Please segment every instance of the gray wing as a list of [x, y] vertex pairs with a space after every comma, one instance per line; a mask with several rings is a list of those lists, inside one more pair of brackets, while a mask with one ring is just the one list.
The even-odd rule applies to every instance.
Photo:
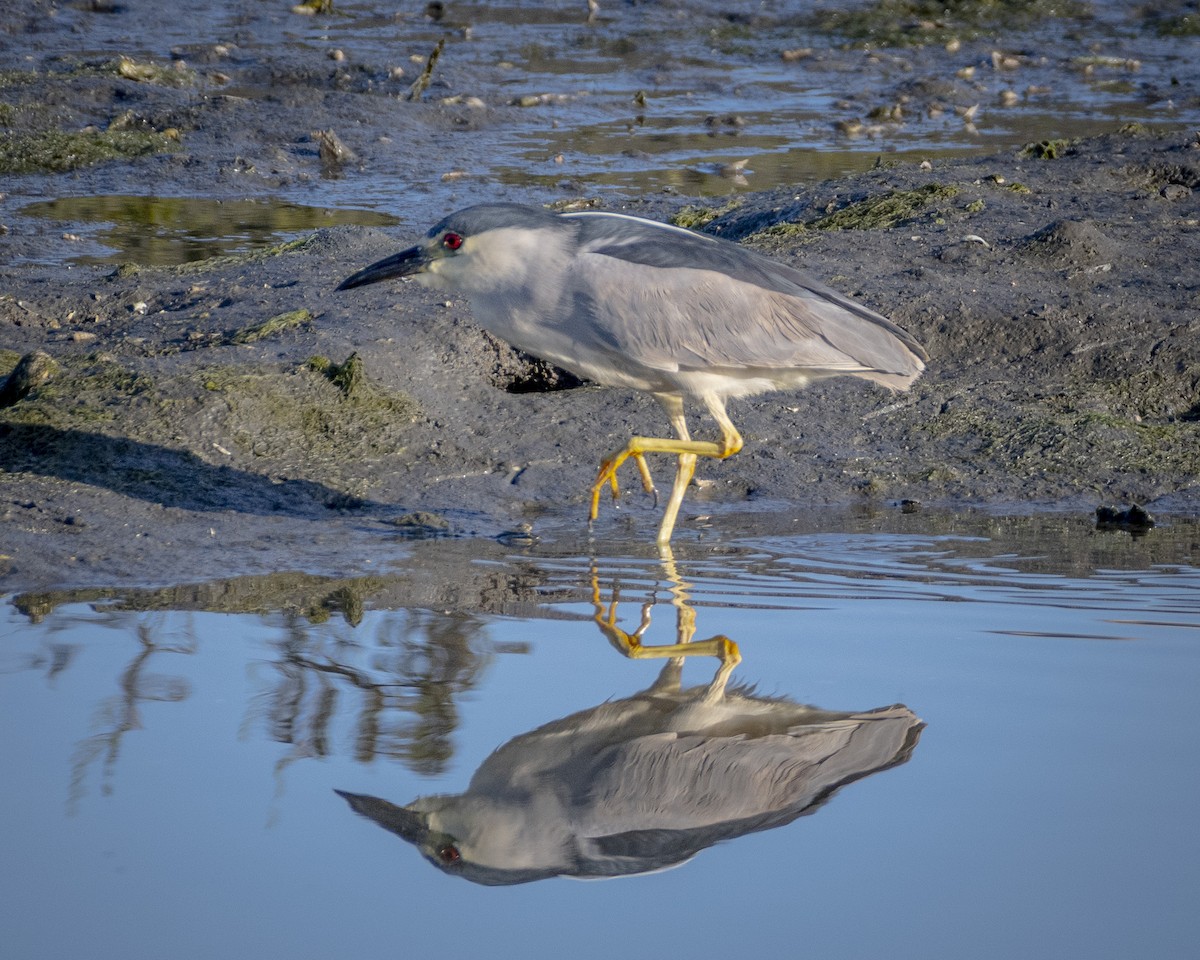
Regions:
[[596, 756], [589, 774], [571, 785], [578, 830], [594, 838], [631, 831], [712, 829], [738, 823], [735, 835], [786, 822], [822, 803], [840, 787], [908, 759], [922, 723], [907, 707], [899, 706], [802, 724], [785, 733], [756, 737], [657, 734], [614, 745]]
[[894, 386], [905, 386], [921, 372], [926, 353], [910, 335], [881, 315], [845, 297], [798, 270], [733, 243], [650, 221], [610, 214], [570, 214], [580, 222], [578, 254], [570, 285], [575, 317], [587, 316], [595, 338], [651, 369], [757, 369], [765, 371], [808, 371], [815, 375], [856, 374]]

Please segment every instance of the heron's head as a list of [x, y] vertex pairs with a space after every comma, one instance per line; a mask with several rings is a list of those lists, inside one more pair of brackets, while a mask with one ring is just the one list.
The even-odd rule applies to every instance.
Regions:
[[573, 863], [570, 854], [574, 847], [566, 833], [566, 825], [557, 817], [538, 816], [546, 804], [535, 799], [531, 805], [475, 795], [439, 795], [420, 798], [403, 807], [379, 798], [337, 790], [355, 811], [415, 846], [426, 860], [444, 872], [482, 884], [495, 885], [521, 883], [572, 872]]
[[543, 209], [515, 204], [490, 204], [466, 208], [443, 219], [430, 230], [423, 242], [370, 265], [344, 280], [336, 290], [346, 290], [380, 281], [411, 276], [424, 285], [462, 293], [487, 295], [519, 288], [531, 289], [563, 259], [575, 225]]

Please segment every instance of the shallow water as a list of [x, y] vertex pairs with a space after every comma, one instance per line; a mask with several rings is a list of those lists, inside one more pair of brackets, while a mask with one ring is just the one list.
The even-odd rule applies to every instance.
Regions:
[[[1, 798], [0, 922], [11, 957], [487, 955], [491, 957], [814, 954], [822, 957], [1188, 957], [1200, 932], [1195, 699], [1200, 677], [1200, 570], [1195, 523], [1177, 522], [1138, 539], [1051, 517], [961, 523], [959, 533], [869, 530], [721, 539], [674, 562], [490, 551], [433, 602], [407, 576], [463, 542], [415, 543], [393, 579], [245, 578], [183, 588], [10, 596], [0, 626]], [[475, 778], [469, 802], [445, 802], [429, 854], [452, 861], [443, 874], [400, 838], [353, 812], [335, 789], [402, 805], [431, 794], [461, 794], [492, 751], [509, 743], [499, 765]], [[644, 619], [646, 645], [671, 644], [694, 615], [697, 640], [725, 634], [742, 652], [724, 699], [710, 687], [720, 664], [712, 655], [687, 657], [681, 682], [699, 692], [674, 695], [670, 661], [629, 659], [613, 648]], [[549, 879], [496, 888], [467, 881], [526, 879], [541, 872], [649, 872], [601, 884]], [[660, 709], [649, 719], [639, 695], [658, 680]], [[374, 802], [397, 830], [404, 814]]]
[[172, 266], [213, 257], [241, 255], [282, 242], [306, 236], [316, 229], [347, 225], [366, 226], [391, 226], [399, 223], [395, 217], [377, 211], [320, 208], [268, 199], [250, 200], [224, 200], [201, 198], [167, 198], [132, 195], [91, 195], [33, 202], [21, 208], [25, 216], [74, 224], [76, 244], [82, 243], [82, 252], [70, 260], [77, 265], [98, 265], [121, 260], [147, 266]]
[[[666, 193], [687, 197], [724, 197], [757, 190], [794, 188], [869, 168], [884, 159], [939, 160], [999, 151], [1050, 138], [1096, 136], [1134, 121], [1158, 129], [1179, 128], [1200, 121], [1192, 36], [1159, 35], [1151, 6], [1092, 0], [1087, 17], [1048, 19], [952, 37], [934, 30], [921, 46], [865, 48], [809, 22], [807, 6], [770, 3], [602, 4], [591, 23], [584, 3], [446, 3], [443, 17], [429, 17], [420, 3], [401, 8], [368, 0], [339, 2], [334, 16], [295, 16], [288, 6], [219, 2], [139, 10], [137, 18], [64, 8], [53, 21], [82, 35], [85, 55], [192, 63], [205, 78], [194, 96], [202, 100], [318, 99], [338, 90], [337, 133], [366, 158], [337, 172], [312, 170], [317, 149], [297, 129], [274, 130], [256, 150], [269, 155], [285, 142], [292, 172], [269, 190], [272, 203], [395, 213], [420, 232], [452, 209], [497, 199], [536, 203], [587, 198], [609, 203]], [[217, 219], [191, 216], [192, 233], [167, 233], [156, 242], [156, 260], [143, 260], [139, 236], [120, 222], [102, 231], [76, 208], [14, 210], [21, 216], [58, 214], [56, 242], [36, 263], [158, 262], [203, 256], [226, 235], [242, 235], [263, 220], [259, 211], [228, 204]], [[402, 101], [436, 43], [447, 40], [420, 107]], [[255, 234], [254, 243], [268, 246], [289, 234]], [[90, 242], [62, 246], [61, 229]], [[834, 2], [825, 10], [865, 8], [865, 3]], [[198, 134], [186, 139], [187, 150], [203, 150]], [[262, 190], [247, 176], [244, 190]], [[40, 37], [23, 38], [37, 51]]]

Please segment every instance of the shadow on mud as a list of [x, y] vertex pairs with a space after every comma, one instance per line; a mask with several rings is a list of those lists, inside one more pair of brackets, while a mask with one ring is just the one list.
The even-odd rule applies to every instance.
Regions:
[[230, 511], [260, 515], [318, 516], [329, 510], [363, 510], [379, 505], [310, 480], [270, 477], [225, 465], [214, 465], [187, 451], [97, 433], [39, 425], [0, 424], [0, 471], [25, 472], [106, 488], [123, 495], [170, 507], [199, 511]]

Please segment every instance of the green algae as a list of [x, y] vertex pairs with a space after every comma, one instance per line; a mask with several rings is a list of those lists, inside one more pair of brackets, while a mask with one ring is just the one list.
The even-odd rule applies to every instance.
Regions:
[[38, 350], [24, 355], [12, 367], [10, 373], [0, 381], [0, 408], [13, 406], [35, 389], [47, 383], [57, 375], [60, 368], [58, 363], [44, 351]]
[[970, 40], [994, 36], [996, 31], [1026, 28], [1045, 20], [1055, 18], [1080, 18], [1088, 13], [1087, 5], [1077, 0], [875, 0], [875, 2], [847, 11], [828, 11], [814, 14], [811, 21], [818, 29], [839, 34], [855, 45], [889, 47], [919, 46], [929, 44], [943, 44], [955, 39]]
[[188, 276], [207, 273], [218, 269], [263, 261], [275, 257], [305, 250], [315, 239], [315, 234], [277, 244], [267, 248], [247, 251], [243, 253], [213, 256], [205, 259], [164, 266], [145, 267], [134, 263], [122, 263], [110, 276], [114, 278], [125, 278], [136, 275], [145, 270], [154, 270], [181, 276]]
[[741, 207], [744, 201], [739, 198], [722, 205], [714, 207], [694, 205], [684, 207], [671, 217], [670, 222], [674, 225], [698, 231], [711, 222]]
[[773, 225], [754, 237], [792, 237], [814, 230], [854, 230], [891, 228], [912, 219], [934, 202], [955, 197], [960, 192], [956, 186], [928, 184], [915, 190], [894, 190], [849, 204], [841, 209], [809, 221], [797, 221]]
[[0, 377], [7, 377], [12, 371], [20, 360], [22, 355], [20, 352], [4, 348], [0, 348]]
[[[358, 365], [355, 383], [350, 389], [306, 365], [292, 368], [218, 366], [161, 376], [127, 368], [107, 354], [60, 357], [57, 377], [35, 388], [14, 405], [0, 409], [0, 427], [22, 427], [31, 444], [54, 446], [63, 436], [83, 434], [194, 452], [200, 459], [233, 458], [247, 468], [283, 469], [359, 497], [369, 485], [363, 467], [371, 461], [403, 453], [405, 432], [418, 411], [412, 398], [373, 382]], [[122, 483], [150, 482], [123, 468]]]
[[1200, 36], [1200, 11], [1175, 15], [1160, 15], [1150, 20], [1150, 25], [1161, 37], [1191, 37]]
[[[1194, 475], [1200, 471], [1200, 422], [1184, 419], [1146, 421], [1132, 415], [1101, 409], [1082, 409], [1076, 401], [1067, 406], [1044, 403], [1020, 403], [1013, 412], [999, 413], [973, 406], [941, 413], [918, 427], [938, 439], [957, 438], [972, 445], [975, 456], [1002, 459], [1013, 473], [1025, 475], [1053, 475], [1079, 478], [1084, 485], [1094, 475], [1097, 451], [1102, 449], [1107, 473], [1130, 475]], [[1095, 480], [1098, 490], [1103, 481]]]
[[[154, 130], [130, 111], [112, 119], [103, 130], [92, 127], [73, 131], [57, 129], [48, 119], [44, 104], [62, 97], [69, 102], [75, 82], [86, 77], [115, 77], [137, 82], [178, 88], [195, 85], [196, 74], [177, 63], [166, 67], [122, 56], [114, 59], [81, 62], [65, 61], [45, 72], [8, 70], [0, 72], [0, 90], [13, 90], [25, 99], [19, 103], [6, 103], [0, 115], [0, 126], [21, 127], [0, 140], [0, 174], [60, 173], [114, 161], [128, 161], [180, 149], [179, 133], [176, 129]], [[44, 82], [50, 92], [34, 99], [22, 90]]]
[[154, 131], [118, 130], [97, 131], [86, 130], [75, 132], [50, 131], [0, 138], [0, 174], [56, 173], [69, 171], [110, 161], [126, 161], [179, 150], [178, 138]]
[[1073, 141], [1066, 139], [1051, 139], [1028, 144], [1023, 147], [1018, 156], [1022, 158], [1043, 159], [1058, 159], [1071, 146]]
[[283, 332], [306, 325], [311, 322], [313, 316], [310, 310], [302, 308], [275, 315], [260, 323], [248, 326], [227, 335], [226, 342], [231, 345], [243, 345], [257, 342]]
[[367, 457], [396, 453], [402, 448], [397, 433], [415, 417], [417, 406], [407, 395], [388, 390], [369, 380], [360, 368], [355, 387], [348, 388], [306, 364], [292, 371], [253, 370], [231, 367], [210, 368], [190, 375], [193, 385], [222, 398], [227, 435], [238, 449], [256, 458], [292, 458], [303, 451], [303, 460], [319, 463], [351, 462]]
[[124, 405], [144, 397], [153, 392], [154, 382], [152, 378], [129, 370], [103, 354], [59, 358], [57, 376], [34, 388], [19, 402], [0, 412], [0, 422], [42, 426], [64, 429], [92, 428], [114, 422], [120, 415]]

